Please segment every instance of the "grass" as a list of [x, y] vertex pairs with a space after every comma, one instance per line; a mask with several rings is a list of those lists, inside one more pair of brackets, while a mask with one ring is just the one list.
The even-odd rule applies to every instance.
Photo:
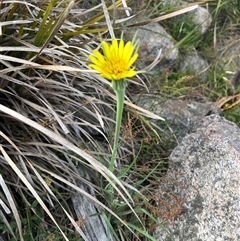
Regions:
[[[121, 147], [119, 151], [119, 165], [112, 174], [107, 168], [111, 155], [110, 147], [113, 142], [115, 99], [109, 83], [89, 69], [87, 57], [92, 50], [99, 46], [101, 38], [108, 37], [117, 25], [112, 26], [110, 21], [105, 19], [116, 17], [116, 7], [122, 12], [122, 1], [107, 1], [100, 5], [96, 1], [82, 6], [80, 1], [55, 1], [14, 2], [0, 1], [0, 109], [1, 113], [0, 130], [1, 139], [0, 152], [0, 183], [1, 187], [0, 198], [0, 236], [5, 240], [86, 240], [83, 232], [87, 217], [77, 218], [70, 198], [77, 193], [86, 197], [100, 209], [93, 216], [100, 215], [105, 220], [108, 231], [118, 240], [155, 240], [152, 235], [153, 227], [160, 225], [164, 230], [164, 223], [158, 223], [156, 218], [159, 214], [166, 222], [178, 216], [183, 201], [169, 196], [166, 203], [157, 189], [167, 168], [167, 158], [176, 144], [175, 136], [150, 124], [151, 117], [158, 118], [152, 113], [141, 109], [128, 101], [125, 106], [124, 117], [121, 130]], [[239, 98], [239, 82], [232, 89], [230, 82], [233, 76], [225, 71], [236, 71], [236, 64], [230, 59], [223, 59], [216, 50], [225, 41], [227, 37], [239, 32], [237, 28], [239, 21], [239, 1], [220, 0], [202, 1], [203, 6], [208, 6], [213, 18], [212, 24], [204, 36], [198, 34], [198, 27], [193, 27], [188, 17], [182, 18], [185, 23], [183, 31], [179, 32], [181, 22], [177, 25], [172, 26], [172, 17], [177, 18], [179, 9], [170, 7], [164, 8], [159, 1], [140, 1], [136, 12], [147, 8], [150, 19], [161, 17], [161, 23], [170, 31], [182, 53], [194, 47], [209, 62], [209, 77], [206, 83], [199, 84], [197, 77], [187, 73], [180, 73], [177, 68], [164, 72], [160, 77], [148, 76], [152, 86], [147, 86], [158, 90], [166, 99], [192, 97], [196, 94], [207, 97], [218, 105], [226, 118], [240, 125]], [[79, 182], [96, 190], [91, 194], [77, 185]], [[141, 86], [135, 83], [130, 83], [129, 90], [143, 91]], [[155, 203], [162, 203], [160, 209]], [[78, 168], [84, 171], [80, 175]]]

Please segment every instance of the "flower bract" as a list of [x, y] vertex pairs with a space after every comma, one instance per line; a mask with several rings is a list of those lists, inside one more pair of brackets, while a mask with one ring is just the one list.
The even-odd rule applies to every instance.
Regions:
[[136, 53], [136, 45], [130, 41], [125, 44], [123, 40], [113, 39], [111, 44], [109, 45], [107, 42], [103, 41], [101, 43], [103, 54], [97, 50], [93, 50], [93, 54], [89, 55], [90, 62], [89, 67], [97, 71], [104, 77], [110, 80], [121, 80], [126, 78], [135, 76], [137, 72], [135, 70], [132, 66], [138, 57], [138, 53]]

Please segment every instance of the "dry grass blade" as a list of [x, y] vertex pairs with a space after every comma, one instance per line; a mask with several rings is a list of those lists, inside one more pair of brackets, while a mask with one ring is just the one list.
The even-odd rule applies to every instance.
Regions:
[[126, 15], [129, 16], [130, 16], [130, 12], [129, 11], [125, 0], [122, 0], [123, 7], [125, 8]]
[[[0, 62], [4, 61], [8, 61], [12, 62], [19, 63], [27, 65], [37, 65], [38, 67], [38, 64], [34, 63], [35, 62], [25, 60], [20, 58], [12, 57], [13, 56], [0, 55]], [[1, 70], [0, 72], [1, 74]]]
[[[110, 16], [109, 15], [108, 10], [107, 8], [104, 0], [102, 0], [102, 6], [105, 18], [108, 28], [111, 38], [113, 39], [115, 38], [115, 34], [114, 33], [112, 24], [110, 20]], [[114, 2], [114, 12], [117, 10], [115, 9], [116, 7], [115, 1]], [[115, 14], [114, 15], [115, 17]]]
[[[12, 212], [10, 210], [5, 203], [0, 199], [0, 204], [6, 213], [9, 214]], [[4, 181], [2, 177], [2, 176], [1, 174], [1, 179]], [[1, 186], [1, 182], [0, 184]]]
[[60, 71], [76, 72], [93, 73], [96, 71], [86, 69], [82, 69], [68, 66], [54, 65], [43, 65], [35, 64], [30, 62], [31, 64], [31, 66], [27, 65], [15, 67], [11, 67], [1, 70], [0, 69], [0, 73], [5, 74], [11, 72], [13, 72], [19, 70], [32, 68], [45, 70]]
[[[21, 47], [7, 46], [3, 46], [0, 48], [0, 52], [8, 51], [19, 52], [33, 52], [38, 53], [40, 52], [40, 48], [33, 46], [29, 44], [23, 42], [23, 44], [26, 44], [30, 46], [28, 47]], [[69, 56], [63, 52], [57, 50], [47, 49], [46, 48], [42, 50], [42, 53], [49, 54], [56, 54], [64, 57]]]
[[187, 7], [184, 8], [176, 11], [159, 17], [149, 20], [145, 21], [130, 25], [127, 26], [129, 27], [133, 27], [146, 25], [147, 24], [159, 22], [167, 19], [172, 18], [177, 16], [188, 12], [197, 9], [199, 5], [197, 4], [195, 5], [194, 5]]
[[36, 91], [40, 90], [39, 89], [31, 85], [19, 80], [15, 78], [9, 77], [11, 76], [1, 74], [1, 70], [0, 72], [0, 76], [2, 79], [3, 81], [3, 79], [16, 84], [20, 86], [24, 86], [32, 90]]
[[0, 22], [0, 36], [2, 36], [2, 31], [3, 33], [2, 28], [4, 26], [12, 25], [15, 24], [13, 25], [18, 24], [22, 24], [31, 23], [34, 21], [24, 20], [13, 20], [15, 21]]
[[[18, 213], [17, 208], [10, 192], [7, 186], [2, 177], [2, 175], [0, 175], [0, 186], [1, 186], [6, 197], [10, 206], [16, 221], [20, 237], [21, 241], [24, 241], [22, 231], [22, 227], [20, 217]], [[4, 152], [5, 154], [5, 152], [0, 144], [0, 150], [6, 159]]]

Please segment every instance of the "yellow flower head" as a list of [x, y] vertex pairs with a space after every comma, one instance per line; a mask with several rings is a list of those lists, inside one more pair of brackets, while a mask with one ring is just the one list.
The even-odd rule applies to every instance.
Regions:
[[88, 56], [92, 63], [88, 66], [97, 71], [104, 77], [110, 80], [121, 80], [126, 78], [135, 76], [137, 72], [135, 71], [134, 67], [131, 67], [138, 57], [138, 55], [136, 52], [136, 44], [130, 41], [125, 44], [123, 40], [119, 40], [113, 39], [111, 45], [109, 45], [104, 41], [101, 42], [102, 47], [103, 51], [102, 55], [97, 49], [93, 50], [93, 54]]

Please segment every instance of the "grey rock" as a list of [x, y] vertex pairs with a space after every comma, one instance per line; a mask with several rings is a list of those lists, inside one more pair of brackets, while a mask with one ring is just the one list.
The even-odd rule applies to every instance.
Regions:
[[182, 60], [180, 63], [180, 71], [183, 72], [189, 72], [189, 74], [192, 74], [196, 76], [202, 84], [208, 80], [208, 64], [206, 60], [198, 54], [196, 50], [194, 48], [190, 53], [183, 55]]
[[165, 225], [173, 237], [168, 236], [166, 231], [158, 227], [155, 231], [156, 240], [167, 241], [173, 240], [178, 241], [236, 241], [240, 240], [240, 146], [240, 130], [237, 125], [217, 115], [212, 115], [202, 119], [195, 128], [195, 132], [186, 136], [178, 146], [173, 151], [170, 157], [169, 164], [166, 181], [160, 186], [160, 191], [166, 192], [185, 200], [182, 206], [181, 212], [178, 217], [174, 218]]
[[188, 13], [189, 17], [191, 18], [193, 23], [197, 26], [200, 26], [199, 31], [202, 34], [204, 34], [209, 28], [212, 22], [212, 18], [211, 15], [208, 10], [202, 7], [198, 7], [198, 8]]
[[147, 25], [136, 28], [127, 33], [129, 39], [133, 39], [132, 38], [137, 30], [137, 36], [140, 40], [139, 58], [137, 62], [137, 68], [141, 70], [146, 67], [153, 62], [158, 55], [160, 50], [162, 50], [161, 58], [164, 56], [164, 59], [152, 69], [151, 73], [155, 74], [159, 74], [160, 71], [166, 68], [171, 68], [175, 64], [178, 59], [178, 55], [179, 53], [178, 48], [175, 47], [175, 43], [173, 39], [160, 24], [156, 23], [152, 23]]
[[[189, 100], [171, 99], [165, 100], [158, 95], [147, 94], [138, 95], [134, 96], [134, 99], [137, 104], [142, 107], [153, 112], [158, 115], [166, 119], [166, 120], [170, 125], [175, 134], [180, 141], [186, 134], [191, 133], [193, 126], [197, 122], [205, 116], [211, 114], [216, 114], [220, 113], [220, 109], [213, 103], [208, 101], [201, 101], [203, 102], [193, 100]], [[160, 125], [165, 123], [157, 123]]]

